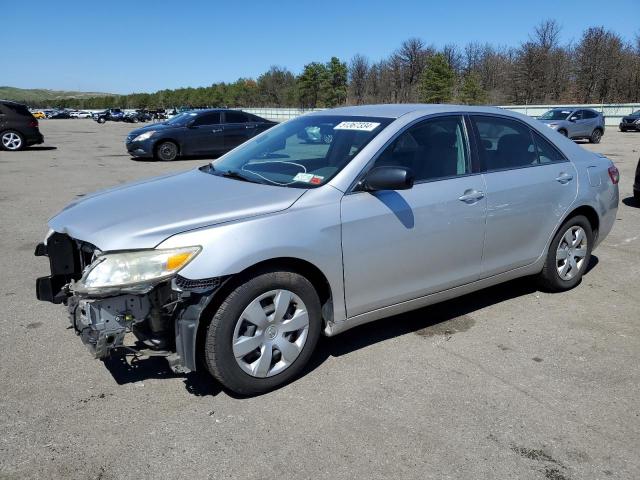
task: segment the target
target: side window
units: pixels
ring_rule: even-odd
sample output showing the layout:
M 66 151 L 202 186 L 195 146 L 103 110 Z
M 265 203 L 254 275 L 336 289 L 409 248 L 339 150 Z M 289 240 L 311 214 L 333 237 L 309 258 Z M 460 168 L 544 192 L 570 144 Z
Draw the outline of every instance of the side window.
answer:
M 582 120 L 584 118 L 583 115 L 584 110 L 579 110 L 574 112 L 573 112 L 570 117 L 570 119 L 578 120 Z
M 441 117 L 421 122 L 411 127 L 401 134 L 376 160 L 375 166 L 401 166 L 409 168 L 414 172 L 416 182 L 433 180 L 471 173 L 471 165 L 466 141 L 464 124 L 461 116 Z
M 530 130 L 528 127 L 517 121 L 502 117 L 484 116 L 471 116 L 480 137 L 479 150 L 485 169 L 491 171 L 525 167 L 537 164 L 537 157 Z
M 592 119 L 597 117 L 598 115 L 599 114 L 595 112 L 590 110 L 583 110 L 583 118 L 586 119 Z
M 220 112 L 214 112 L 198 116 L 194 122 L 194 126 L 203 125 L 215 125 L 220 123 Z
M 537 152 L 539 164 L 544 164 L 568 161 L 548 140 L 538 133 L 534 131 L 533 134 Z
M 246 123 L 248 120 L 247 116 L 243 113 L 238 111 L 239 112 L 233 111 L 226 111 L 225 114 L 225 123 Z

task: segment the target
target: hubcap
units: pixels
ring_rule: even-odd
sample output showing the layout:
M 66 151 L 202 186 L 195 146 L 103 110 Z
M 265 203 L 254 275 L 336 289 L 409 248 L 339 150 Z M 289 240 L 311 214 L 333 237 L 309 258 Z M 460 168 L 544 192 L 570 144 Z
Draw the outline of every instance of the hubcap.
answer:
M 587 238 L 586 233 L 582 227 L 578 226 L 571 226 L 563 236 L 558 246 L 556 253 L 556 265 L 559 276 L 563 280 L 571 280 L 580 272 L 584 264 L 587 252 Z
M 174 157 L 176 154 L 176 149 L 174 145 L 169 143 L 168 143 L 161 145 L 160 150 L 161 156 L 166 159 L 170 159 Z
M 243 371 L 252 376 L 261 378 L 273 376 L 287 369 L 299 356 L 306 342 L 309 328 L 309 316 L 305 305 L 299 297 L 290 291 L 280 289 L 264 293 L 249 303 L 236 323 L 232 341 L 233 352 L 237 363 Z
M 2 143 L 5 148 L 11 150 L 16 150 L 20 148 L 22 141 L 19 135 L 12 132 L 6 132 L 2 137 Z

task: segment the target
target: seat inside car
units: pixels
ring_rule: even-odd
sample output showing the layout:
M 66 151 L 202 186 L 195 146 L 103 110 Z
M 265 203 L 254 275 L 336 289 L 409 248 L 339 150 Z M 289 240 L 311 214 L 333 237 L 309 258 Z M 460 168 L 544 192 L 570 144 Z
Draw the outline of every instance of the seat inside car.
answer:
M 535 155 L 532 142 L 530 137 L 518 133 L 503 135 L 498 141 L 497 148 L 491 166 L 492 169 L 502 169 L 513 168 L 531 165 L 535 162 Z

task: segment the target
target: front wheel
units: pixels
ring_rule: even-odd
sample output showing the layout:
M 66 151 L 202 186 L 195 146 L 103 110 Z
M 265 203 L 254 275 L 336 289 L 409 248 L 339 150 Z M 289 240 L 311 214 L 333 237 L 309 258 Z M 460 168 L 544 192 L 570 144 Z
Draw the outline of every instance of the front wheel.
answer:
M 283 385 L 298 375 L 308 362 L 318 341 L 321 328 L 321 308 L 319 298 L 314 287 L 303 275 L 290 271 L 266 271 L 251 278 L 231 291 L 215 313 L 207 328 L 204 351 L 207 366 L 212 375 L 223 385 L 238 394 L 251 395 L 263 393 Z
M 25 145 L 23 136 L 19 132 L 10 130 L 2 133 L 0 137 L 1 142 L 0 144 L 2 149 L 12 151 L 17 151 L 22 149 Z
M 592 133 L 589 139 L 590 144 L 591 143 L 596 144 L 600 143 L 600 141 L 602 137 L 602 131 L 599 129 L 595 129 Z
M 100 117 L 97 119 L 97 123 L 102 124 L 103 124 L 107 121 L 106 120 L 104 117 Z
M 589 263 L 593 246 L 593 233 L 591 225 L 586 217 L 579 215 L 568 219 L 560 228 L 554 237 L 550 245 L 544 267 L 539 277 L 540 284 L 545 290 L 556 292 L 571 289 L 579 283 Z
M 176 159 L 178 154 L 178 147 L 175 143 L 168 141 L 159 144 L 156 148 L 156 158 L 163 161 L 172 161 Z

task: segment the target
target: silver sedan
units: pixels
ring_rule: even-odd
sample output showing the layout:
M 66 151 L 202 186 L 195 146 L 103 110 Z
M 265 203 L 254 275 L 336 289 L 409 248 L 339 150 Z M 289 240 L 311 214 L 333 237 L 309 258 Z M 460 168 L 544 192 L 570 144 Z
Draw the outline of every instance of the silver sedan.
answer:
M 302 116 L 270 129 L 202 168 L 115 188 L 84 197 L 51 219 L 49 236 L 35 251 L 50 258 L 51 274 L 36 281 L 39 299 L 66 304 L 73 327 L 96 358 L 137 350 L 143 353 L 166 355 L 176 370 L 206 370 L 227 388 L 242 394 L 256 394 L 278 387 L 297 376 L 309 360 L 321 333 L 331 336 L 361 324 L 417 308 L 523 276 L 535 276 L 543 290 L 560 291 L 576 287 L 589 265 L 591 253 L 613 227 L 618 205 L 618 171 L 609 159 L 590 153 L 534 119 L 499 109 L 444 105 L 383 105 L 339 108 Z M 131 333 L 139 342 L 127 342 Z

